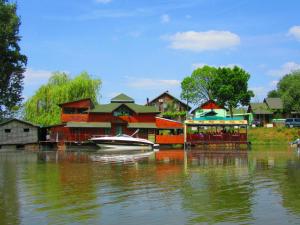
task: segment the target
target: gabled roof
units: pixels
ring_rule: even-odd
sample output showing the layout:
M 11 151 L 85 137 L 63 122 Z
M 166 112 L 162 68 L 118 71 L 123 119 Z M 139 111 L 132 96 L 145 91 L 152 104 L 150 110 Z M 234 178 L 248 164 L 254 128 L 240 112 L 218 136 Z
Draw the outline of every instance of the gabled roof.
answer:
M 250 103 L 250 107 L 253 113 L 256 114 L 273 114 L 273 113 L 268 107 L 265 103 Z
M 38 127 L 40 126 L 34 124 L 27 121 L 22 120 L 15 118 L 10 118 L 12 119 L 7 119 L 3 121 L 0 122 L 0 126 L 4 125 L 13 121 L 17 121 L 21 123 L 23 123 L 31 126 Z
M 84 101 L 90 101 L 93 106 L 93 103 L 91 99 L 92 98 L 82 98 L 84 99 L 73 100 L 75 101 L 70 101 L 58 104 L 61 108 L 62 105 L 73 103 Z
M 117 96 L 111 99 L 111 103 L 134 103 L 134 99 L 133 99 L 130 97 L 122 93 L 118 95 Z
M 103 104 L 95 106 L 95 108 L 91 110 L 87 111 L 90 113 L 111 113 L 121 106 L 121 105 L 125 105 L 126 106 L 130 109 L 136 113 L 154 113 L 158 114 L 159 113 L 155 107 L 151 106 L 146 106 L 140 105 L 133 103 L 112 103 L 108 104 Z
M 152 103 L 163 96 L 163 95 L 167 95 L 175 100 L 179 102 L 186 107 L 187 107 L 188 111 L 192 108 L 191 107 L 185 103 L 169 93 L 169 91 L 166 91 L 164 92 L 150 101 L 148 102 L 151 103 Z
M 227 111 L 227 109 L 223 107 L 222 107 L 215 102 L 215 101 L 210 99 L 210 100 L 207 101 L 203 103 L 199 106 L 192 110 L 191 113 L 194 114 L 196 110 L 197 111 L 199 109 L 212 109 L 210 110 L 217 109 L 223 109 Z
M 265 100 L 264 98 L 264 101 L 268 106 L 270 109 L 283 109 L 283 103 L 281 99 L 282 98 L 266 98 Z

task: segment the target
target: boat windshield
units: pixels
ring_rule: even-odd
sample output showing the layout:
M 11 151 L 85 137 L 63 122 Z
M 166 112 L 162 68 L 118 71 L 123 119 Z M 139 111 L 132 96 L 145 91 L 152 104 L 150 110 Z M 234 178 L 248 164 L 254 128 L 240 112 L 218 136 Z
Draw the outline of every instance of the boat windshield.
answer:
M 128 137 L 132 138 L 133 137 L 125 134 L 119 134 L 115 136 L 120 137 Z

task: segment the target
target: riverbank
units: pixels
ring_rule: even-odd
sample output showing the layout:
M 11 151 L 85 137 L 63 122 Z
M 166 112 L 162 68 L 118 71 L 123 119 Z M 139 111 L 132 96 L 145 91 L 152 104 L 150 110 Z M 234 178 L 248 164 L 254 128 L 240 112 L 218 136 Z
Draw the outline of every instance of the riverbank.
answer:
M 279 127 L 277 128 L 250 128 L 248 131 L 248 140 L 253 144 L 264 144 L 268 145 L 281 144 L 287 144 L 293 141 L 297 138 L 300 137 L 300 129 L 296 128 L 291 128 Z

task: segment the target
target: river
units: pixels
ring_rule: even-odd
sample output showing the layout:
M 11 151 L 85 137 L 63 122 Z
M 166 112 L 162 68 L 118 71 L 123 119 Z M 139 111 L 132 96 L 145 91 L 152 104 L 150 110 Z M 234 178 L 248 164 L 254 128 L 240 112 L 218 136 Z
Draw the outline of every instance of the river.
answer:
M 174 225 L 193 224 L 300 224 L 300 158 L 296 151 L 285 146 L 254 146 L 252 151 L 210 152 L 171 150 L 166 150 L 139 157 L 135 156 L 101 156 L 83 152 L 69 153 L 43 152 L 44 153 L 8 152 L 0 152 L 0 224 L 28 224 L 32 225 L 55 224 L 100 224 L 107 225 L 120 224 L 124 225 L 147 224 L 170 224 Z

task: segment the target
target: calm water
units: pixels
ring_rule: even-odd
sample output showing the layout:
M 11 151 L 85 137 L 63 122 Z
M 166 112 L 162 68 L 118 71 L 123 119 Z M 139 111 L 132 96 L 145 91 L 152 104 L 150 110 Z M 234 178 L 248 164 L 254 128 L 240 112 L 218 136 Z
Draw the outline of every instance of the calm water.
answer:
M 137 157 L 126 157 L 120 156 L 116 161 L 110 157 L 96 158 L 97 162 L 90 162 L 91 155 L 71 153 L 58 155 L 51 153 L 39 155 L 31 153 L 0 153 L 0 224 L 103 224 L 107 225 L 112 224 L 132 225 L 137 224 L 283 224 L 300 224 L 300 159 L 296 152 L 286 147 L 277 147 L 271 148 L 261 147 L 247 153 L 233 153 L 229 154 L 194 152 L 186 154 L 182 151 L 162 151 L 149 156 Z

